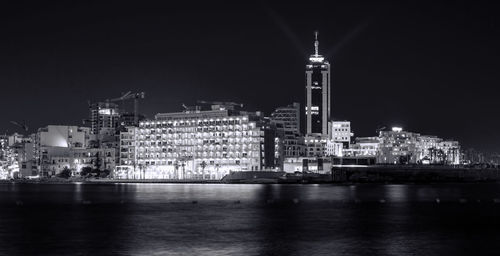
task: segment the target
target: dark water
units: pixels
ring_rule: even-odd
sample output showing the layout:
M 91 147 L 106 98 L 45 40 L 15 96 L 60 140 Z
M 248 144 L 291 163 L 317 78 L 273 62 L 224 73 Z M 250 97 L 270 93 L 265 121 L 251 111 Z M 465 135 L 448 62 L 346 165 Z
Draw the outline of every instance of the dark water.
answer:
M 309 255 L 500 255 L 500 184 L 397 185 L 235 185 L 213 184 L 71 184 L 55 185 L 16 184 L 0 184 L 0 255 Z

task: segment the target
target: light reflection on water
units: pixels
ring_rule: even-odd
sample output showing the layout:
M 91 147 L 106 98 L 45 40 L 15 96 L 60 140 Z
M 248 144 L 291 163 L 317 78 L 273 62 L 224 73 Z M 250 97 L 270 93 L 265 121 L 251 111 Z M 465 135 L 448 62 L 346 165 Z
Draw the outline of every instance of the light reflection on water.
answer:
M 389 185 L 299 185 L 219 184 L 63 184 L 53 185 L 21 184 L 0 184 L 0 246 L 0 255 L 92 255 L 122 254 L 127 255 L 406 255 L 464 255 L 479 251 L 487 252 L 500 250 L 500 245 L 495 241 L 500 238 L 500 204 L 492 200 L 500 197 L 500 186 L 496 184 Z

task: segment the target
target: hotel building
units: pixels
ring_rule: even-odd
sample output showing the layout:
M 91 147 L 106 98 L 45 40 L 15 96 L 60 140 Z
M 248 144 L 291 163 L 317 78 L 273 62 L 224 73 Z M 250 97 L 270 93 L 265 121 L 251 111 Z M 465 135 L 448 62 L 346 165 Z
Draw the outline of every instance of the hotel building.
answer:
M 274 156 L 274 145 L 264 145 L 267 127 L 260 112 L 254 112 L 236 111 L 233 106 L 213 105 L 211 110 L 187 109 L 183 112 L 157 114 L 154 120 L 141 121 L 138 127 L 128 127 L 127 131 L 121 133 L 120 142 L 120 163 L 115 173 L 115 178 L 130 179 L 220 179 L 231 172 L 244 171 L 257 171 L 267 167 L 265 163 L 271 163 L 270 159 L 266 160 L 266 156 Z

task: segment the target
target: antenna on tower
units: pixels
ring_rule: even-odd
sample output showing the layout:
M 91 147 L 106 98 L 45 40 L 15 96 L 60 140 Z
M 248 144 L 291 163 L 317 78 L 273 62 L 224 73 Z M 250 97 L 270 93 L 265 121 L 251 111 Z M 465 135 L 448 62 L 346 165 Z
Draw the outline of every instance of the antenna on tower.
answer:
M 315 56 L 318 56 L 319 55 L 318 50 L 319 45 L 318 36 L 318 31 L 316 31 L 314 32 L 315 36 L 315 44 L 314 42 L 315 50 Z

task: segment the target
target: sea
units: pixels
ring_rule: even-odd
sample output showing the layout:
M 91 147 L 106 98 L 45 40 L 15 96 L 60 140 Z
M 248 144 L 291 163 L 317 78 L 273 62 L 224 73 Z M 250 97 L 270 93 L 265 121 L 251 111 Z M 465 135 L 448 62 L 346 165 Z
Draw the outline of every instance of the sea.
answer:
M 359 184 L 355 185 L 315 184 L 81 184 L 25 184 L 8 183 L 0 185 L 0 255 L 308 255 L 500 255 L 500 184 L 492 183 L 441 184 Z

